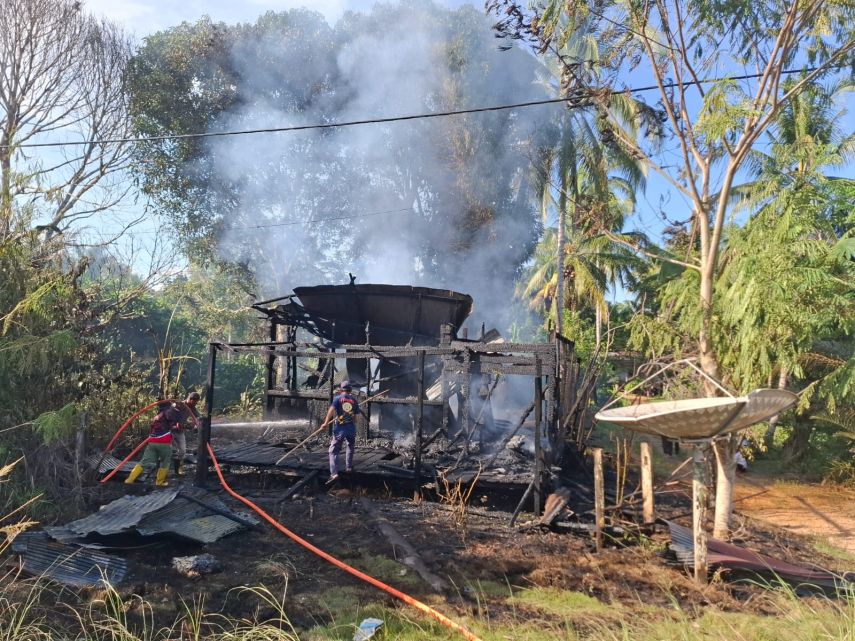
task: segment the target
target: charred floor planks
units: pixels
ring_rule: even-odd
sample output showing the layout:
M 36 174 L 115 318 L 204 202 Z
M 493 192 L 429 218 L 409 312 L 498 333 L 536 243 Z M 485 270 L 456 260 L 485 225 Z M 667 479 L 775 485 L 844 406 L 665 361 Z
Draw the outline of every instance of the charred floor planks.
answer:
M 300 475 L 304 475 L 314 471 L 328 471 L 328 453 L 326 448 L 310 451 L 296 452 L 284 460 L 279 461 L 289 449 L 256 443 L 241 443 L 213 447 L 218 460 L 224 464 L 276 469 Z M 378 464 L 382 463 L 391 466 L 403 466 L 405 463 L 403 458 L 392 451 L 384 448 L 357 446 L 354 458 L 355 473 L 383 477 L 405 477 Z M 340 455 L 343 460 L 344 452 Z

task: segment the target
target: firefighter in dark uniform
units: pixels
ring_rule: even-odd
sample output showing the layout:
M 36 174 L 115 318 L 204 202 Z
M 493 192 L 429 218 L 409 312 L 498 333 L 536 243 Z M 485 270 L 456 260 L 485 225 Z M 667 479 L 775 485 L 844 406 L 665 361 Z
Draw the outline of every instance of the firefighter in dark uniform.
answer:
M 329 450 L 330 482 L 334 482 L 338 477 L 338 466 L 337 461 L 342 445 L 346 442 L 345 468 L 347 473 L 352 472 L 354 455 L 356 431 L 356 415 L 362 412 L 356 399 L 351 393 L 351 383 L 346 380 L 339 385 L 340 393 L 334 397 L 324 421 L 321 427 L 325 427 L 334 421 L 331 444 Z

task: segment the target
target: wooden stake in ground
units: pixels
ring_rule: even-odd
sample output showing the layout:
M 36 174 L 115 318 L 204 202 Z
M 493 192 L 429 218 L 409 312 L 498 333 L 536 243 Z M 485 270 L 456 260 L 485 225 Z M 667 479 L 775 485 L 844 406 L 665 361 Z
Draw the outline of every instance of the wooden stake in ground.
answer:
M 652 449 L 649 441 L 642 441 L 640 445 L 641 449 L 641 485 L 643 500 L 643 522 L 646 524 L 652 524 L 655 520 L 652 456 Z
M 603 464 L 603 452 L 601 448 L 592 448 L 594 475 L 595 513 L 595 534 L 596 550 L 601 551 L 603 542 L 603 530 L 605 526 L 605 512 L 604 487 Z
M 707 539 L 705 527 L 707 508 L 707 478 L 706 443 L 699 442 L 694 444 L 693 463 L 693 536 L 694 558 L 694 576 L 696 581 L 701 584 L 707 584 Z

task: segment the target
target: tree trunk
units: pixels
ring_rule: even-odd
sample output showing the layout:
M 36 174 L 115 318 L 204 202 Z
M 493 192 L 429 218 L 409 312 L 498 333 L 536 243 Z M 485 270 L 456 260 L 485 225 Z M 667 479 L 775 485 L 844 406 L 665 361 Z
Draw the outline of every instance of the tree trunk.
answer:
M 803 421 L 796 419 L 792 432 L 784 445 L 784 449 L 792 458 L 797 459 L 802 457 L 807 451 L 814 426 L 810 421 Z
M 596 349 L 599 349 L 602 339 L 602 330 L 603 318 L 602 311 L 599 305 L 595 305 L 595 345 Z
M 718 364 L 711 338 L 713 318 L 713 294 L 714 272 L 705 265 L 701 271 L 700 292 L 700 300 L 702 311 L 701 327 L 699 333 L 699 360 L 702 370 L 714 379 L 719 380 Z M 703 387 L 707 396 L 712 397 L 718 395 L 718 390 L 710 380 L 703 380 Z
M 735 467 L 734 454 L 739 441 L 733 434 L 712 442 L 716 460 L 716 486 L 714 528 L 713 537 L 726 541 L 729 537 L 733 503 L 733 485 L 735 478 Z M 699 333 L 699 360 L 702 370 L 713 379 L 719 380 L 718 364 L 712 340 L 713 308 L 714 260 L 707 258 L 701 271 L 700 292 L 702 311 L 701 327 Z M 703 387 L 708 398 L 719 395 L 719 390 L 711 380 L 703 380 Z
M 11 147 L 7 147 L 11 139 L 7 132 L 4 132 L 0 142 L 4 146 L 0 146 L 0 240 L 5 241 L 11 230 L 12 222 L 12 202 L 11 179 L 11 159 L 12 151 Z
M 713 537 L 724 541 L 729 538 L 733 503 L 733 489 L 736 468 L 734 456 L 740 440 L 737 435 L 732 434 L 712 442 L 716 460 L 716 493 Z
M 555 303 L 556 305 L 556 322 L 558 333 L 564 335 L 564 326 L 563 322 L 564 314 L 564 290 L 565 286 L 564 273 L 564 257 L 566 237 L 565 229 L 566 219 L 566 199 L 561 199 L 559 210 L 557 237 L 557 254 L 556 259 L 557 279 Z
M 771 449 L 774 443 L 774 439 L 777 425 L 779 420 L 779 415 L 777 414 L 769 419 L 769 424 L 764 435 L 764 443 L 767 451 Z M 785 367 L 781 367 L 778 385 L 778 389 L 785 390 L 788 380 L 788 373 Z

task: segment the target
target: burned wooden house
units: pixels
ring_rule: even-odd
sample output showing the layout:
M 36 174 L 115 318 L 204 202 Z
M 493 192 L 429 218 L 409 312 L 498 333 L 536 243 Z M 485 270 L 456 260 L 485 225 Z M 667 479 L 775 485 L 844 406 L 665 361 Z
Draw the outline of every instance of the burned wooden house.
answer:
M 471 296 L 452 291 L 399 285 L 351 284 L 295 288 L 293 294 L 254 305 L 269 324 L 269 341 L 259 344 L 211 344 L 210 376 L 213 384 L 217 352 L 254 353 L 267 361 L 264 419 L 270 424 L 297 425 L 293 439 L 310 435 L 322 421 L 339 381 L 347 377 L 364 403 L 365 418 L 358 429 L 358 474 L 412 479 L 418 492 L 426 484 L 469 482 L 478 477 L 480 485 L 501 484 L 530 488 L 538 502 L 544 472 L 560 462 L 564 440 L 564 419 L 573 404 L 576 367 L 572 343 L 555 334 L 547 343 L 508 343 L 495 331 L 480 330 L 474 338 L 461 329 L 474 306 Z M 281 443 L 259 443 L 217 449 L 217 457 L 224 462 L 272 466 L 304 474 L 327 467 L 324 447 L 282 459 L 287 446 Z

